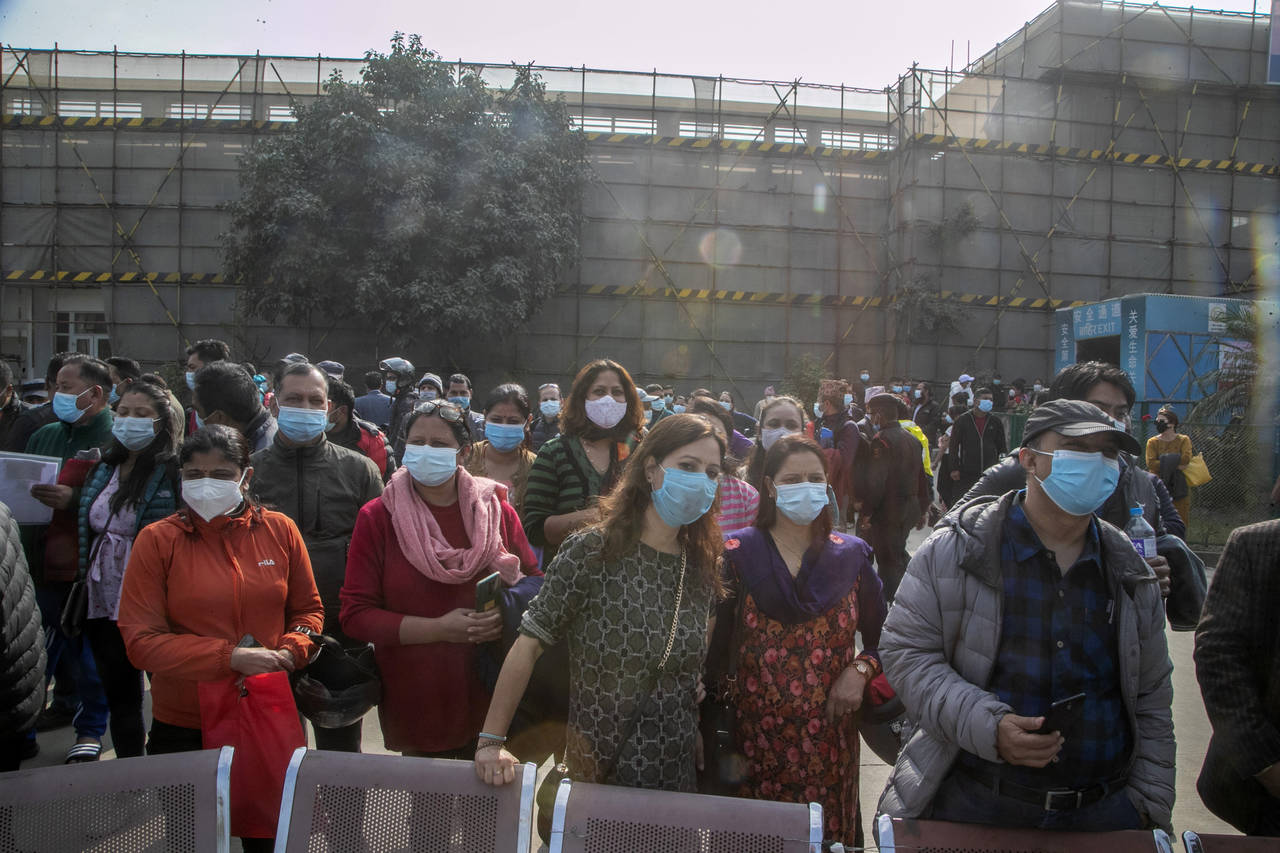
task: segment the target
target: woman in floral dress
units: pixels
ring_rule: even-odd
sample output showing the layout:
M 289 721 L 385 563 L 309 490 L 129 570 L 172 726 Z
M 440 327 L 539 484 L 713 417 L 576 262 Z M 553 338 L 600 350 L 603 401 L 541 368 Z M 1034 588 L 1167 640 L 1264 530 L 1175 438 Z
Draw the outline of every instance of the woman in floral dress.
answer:
M 737 743 L 745 758 L 746 776 L 739 793 L 743 797 L 792 802 L 818 802 L 824 807 L 825 839 L 862 847 L 858 802 L 859 740 L 855 717 L 867 683 L 880 672 L 877 648 L 886 608 L 880 580 L 872 567 L 872 549 L 860 538 L 831 532 L 824 456 L 819 446 L 805 436 L 791 435 L 776 439 L 766 457 L 757 525 L 728 534 L 725 544 L 726 580 L 733 596 L 718 608 L 716 638 L 724 661 L 736 618 L 740 611 L 736 681 Z M 862 652 L 855 645 L 855 632 L 862 633 Z M 746 596 L 739 609 L 737 596 Z

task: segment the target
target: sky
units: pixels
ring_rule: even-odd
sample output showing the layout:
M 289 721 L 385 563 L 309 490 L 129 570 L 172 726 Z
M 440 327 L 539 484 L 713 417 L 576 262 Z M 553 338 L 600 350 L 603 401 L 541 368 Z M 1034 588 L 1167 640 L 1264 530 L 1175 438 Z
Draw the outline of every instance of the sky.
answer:
M 500 63 L 509 62 L 689 74 L 846 85 L 878 89 L 890 84 L 915 62 L 926 68 L 963 67 L 967 57 L 977 58 L 1050 6 L 1053 0 L 911 0 L 895 2 L 856 0 L 795 4 L 749 0 L 733 3 L 663 0 L 627 3 L 578 0 L 363 0 L 229 0 L 198 4 L 185 0 L 0 0 L 0 40 L 13 47 L 82 49 L 172 53 L 176 52 L 358 57 L 368 49 L 385 50 L 394 30 L 422 34 L 425 45 L 447 58 Z M 1256 0 L 1216 0 L 1208 8 L 1252 12 Z M 1266 12 L 1270 0 L 1258 0 L 1256 7 Z

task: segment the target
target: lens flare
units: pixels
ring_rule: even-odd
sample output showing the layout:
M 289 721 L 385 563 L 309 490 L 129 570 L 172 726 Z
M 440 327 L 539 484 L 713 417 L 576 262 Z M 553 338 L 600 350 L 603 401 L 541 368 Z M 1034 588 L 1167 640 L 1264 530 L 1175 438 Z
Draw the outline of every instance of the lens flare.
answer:
M 815 213 L 823 214 L 827 211 L 827 207 L 828 189 L 826 183 L 819 183 L 814 186 L 813 203 L 813 209 Z
M 734 266 L 740 262 L 742 254 L 742 244 L 740 239 L 734 231 L 728 229 L 720 228 L 706 233 L 699 242 L 699 251 L 703 262 L 717 269 L 722 269 Z

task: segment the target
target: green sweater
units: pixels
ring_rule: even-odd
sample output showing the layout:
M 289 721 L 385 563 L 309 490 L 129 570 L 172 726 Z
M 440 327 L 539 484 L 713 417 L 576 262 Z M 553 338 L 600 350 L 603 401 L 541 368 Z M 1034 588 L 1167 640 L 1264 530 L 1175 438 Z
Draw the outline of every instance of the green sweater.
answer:
M 611 446 L 611 464 L 609 472 L 603 475 L 592 466 L 578 437 L 561 434 L 546 441 L 539 450 L 529 472 L 521 517 L 529 543 L 543 548 L 543 565 L 549 565 L 559 547 L 547 542 L 544 529 L 545 520 L 551 516 L 568 514 L 584 508 L 600 495 L 608 492 L 621 473 L 629 448 L 624 443 Z

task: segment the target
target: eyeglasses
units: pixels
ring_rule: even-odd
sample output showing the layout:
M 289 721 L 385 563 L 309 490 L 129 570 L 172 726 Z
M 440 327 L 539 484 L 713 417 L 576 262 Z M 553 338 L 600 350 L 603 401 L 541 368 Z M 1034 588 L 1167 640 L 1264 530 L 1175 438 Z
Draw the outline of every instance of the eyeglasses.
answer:
M 440 418 L 450 423 L 459 423 L 463 421 L 464 416 L 461 408 L 446 400 L 430 400 L 419 404 L 414 408 L 414 412 L 423 415 L 438 414 Z

